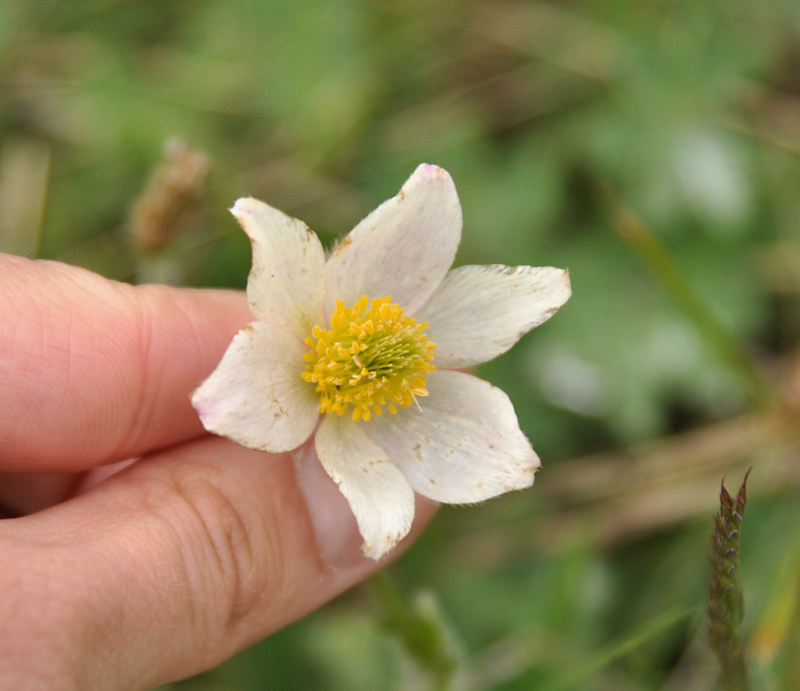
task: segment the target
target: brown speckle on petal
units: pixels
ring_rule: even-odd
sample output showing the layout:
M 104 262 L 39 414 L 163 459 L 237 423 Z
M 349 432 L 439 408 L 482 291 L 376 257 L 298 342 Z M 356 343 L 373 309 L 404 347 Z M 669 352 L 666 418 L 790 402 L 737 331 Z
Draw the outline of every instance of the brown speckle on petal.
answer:
M 347 235 L 336 248 L 333 254 L 334 257 L 338 255 L 345 247 L 352 243 L 352 239 L 350 235 Z

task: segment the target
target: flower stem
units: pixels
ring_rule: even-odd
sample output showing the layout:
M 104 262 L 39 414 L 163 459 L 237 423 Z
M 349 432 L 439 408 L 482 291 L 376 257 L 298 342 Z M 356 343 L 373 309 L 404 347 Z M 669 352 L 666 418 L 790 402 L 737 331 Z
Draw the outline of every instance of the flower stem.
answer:
M 405 650 L 429 676 L 431 680 L 431 689 L 438 691 L 446 691 L 452 688 L 452 683 L 459 666 L 459 659 L 446 626 L 432 597 L 424 594 L 411 603 L 405 601 L 387 573 L 383 570 L 370 578 L 372 587 L 382 609 L 379 620 L 384 629 L 399 639 Z

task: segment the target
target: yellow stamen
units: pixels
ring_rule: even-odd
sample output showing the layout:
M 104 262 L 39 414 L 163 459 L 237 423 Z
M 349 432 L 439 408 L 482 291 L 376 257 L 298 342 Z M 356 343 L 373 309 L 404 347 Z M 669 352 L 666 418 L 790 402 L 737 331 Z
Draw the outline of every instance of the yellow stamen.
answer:
M 427 396 L 426 376 L 436 368 L 431 363 L 436 345 L 423 334 L 428 323 L 419 323 L 406 315 L 400 306 L 391 302 L 391 296 L 372 299 L 371 303 L 365 294 L 352 307 L 347 309 L 339 299 L 331 317 L 329 331 L 314 325 L 311 337 L 304 339 L 310 350 L 303 356 L 307 363 L 302 375 L 304 380 L 314 384 L 320 400 L 319 412 L 343 415 L 351 405 L 353 420 L 368 420 L 374 415 L 382 414 L 384 405 L 391 414 L 397 412 L 397 407 L 407 407 L 417 402 L 416 398 Z

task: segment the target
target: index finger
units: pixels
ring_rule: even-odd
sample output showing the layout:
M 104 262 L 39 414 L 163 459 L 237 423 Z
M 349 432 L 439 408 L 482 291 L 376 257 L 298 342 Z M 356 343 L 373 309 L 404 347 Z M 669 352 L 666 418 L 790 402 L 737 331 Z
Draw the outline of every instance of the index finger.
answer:
M 188 397 L 192 391 L 214 368 L 236 331 L 252 319 L 243 294 L 232 291 L 183 289 L 152 285 L 134 286 L 112 281 L 86 270 L 56 262 L 31 260 L 0 254 L 0 294 L 4 303 L 0 317 L 0 469 L 16 471 L 73 471 L 135 456 L 198 436 L 204 432 Z

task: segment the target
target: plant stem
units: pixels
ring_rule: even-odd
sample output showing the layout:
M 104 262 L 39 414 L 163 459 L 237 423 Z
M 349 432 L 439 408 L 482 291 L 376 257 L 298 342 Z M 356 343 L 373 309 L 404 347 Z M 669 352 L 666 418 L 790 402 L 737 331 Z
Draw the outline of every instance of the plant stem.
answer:
M 385 629 L 397 637 L 410 656 L 431 676 L 431 688 L 437 691 L 446 691 L 450 689 L 459 663 L 444 623 L 431 599 L 420 598 L 414 603 L 406 603 L 387 573 L 383 571 L 376 574 L 369 580 L 383 610 L 380 620 Z
M 741 374 L 747 383 L 748 393 L 754 403 L 762 404 L 775 399 L 774 388 L 750 355 L 736 339 L 732 337 L 700 298 L 667 250 L 643 220 L 613 197 L 611 191 L 605 188 L 603 198 L 610 208 L 612 224 L 619 237 L 634 250 L 650 270 L 668 295 L 694 326 L 706 344 L 719 358 Z

